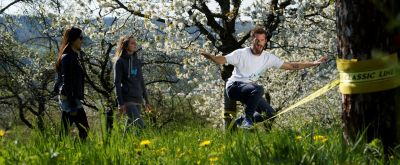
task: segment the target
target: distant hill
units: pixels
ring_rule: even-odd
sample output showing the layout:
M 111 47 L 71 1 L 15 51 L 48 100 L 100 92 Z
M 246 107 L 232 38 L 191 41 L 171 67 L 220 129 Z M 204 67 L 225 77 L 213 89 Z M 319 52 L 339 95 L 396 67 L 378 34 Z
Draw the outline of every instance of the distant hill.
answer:
M 40 34 L 37 29 L 41 26 L 37 21 L 39 19 L 34 19 L 33 20 L 31 16 L 11 16 L 14 18 L 11 18 L 17 21 L 15 22 L 21 25 L 21 27 L 16 27 L 15 32 L 14 36 L 15 36 L 17 40 L 23 42 L 35 37 L 40 36 Z M 251 22 L 241 23 L 237 22 L 236 25 L 237 28 L 236 32 L 239 33 L 247 31 L 249 31 L 253 26 Z M 105 17 L 107 18 L 104 18 L 106 25 L 110 25 L 114 18 L 110 17 Z M 5 24 L 4 19 L 5 18 L 0 16 L 0 24 Z M 160 26 L 163 24 L 159 22 L 158 21 L 157 25 Z M 47 21 L 51 21 L 48 18 Z

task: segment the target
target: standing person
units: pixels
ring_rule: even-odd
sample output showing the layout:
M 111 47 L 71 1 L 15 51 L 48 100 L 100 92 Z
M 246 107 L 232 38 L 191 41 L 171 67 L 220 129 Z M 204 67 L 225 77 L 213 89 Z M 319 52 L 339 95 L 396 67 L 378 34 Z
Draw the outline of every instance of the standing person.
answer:
M 81 102 L 84 98 L 84 74 L 81 57 L 83 53 L 81 50 L 81 47 L 83 39 L 83 33 L 81 29 L 74 27 L 70 27 L 65 30 L 61 43 L 61 44 L 56 65 L 56 70 L 59 76 L 59 84 L 56 88 L 57 92 L 59 95 L 59 101 L 60 107 L 62 111 L 62 124 L 64 128 L 62 134 L 66 134 L 69 132 L 69 128 L 74 122 L 79 130 L 79 137 L 82 139 L 86 139 L 88 135 L 89 127 L 87 117 Z
M 229 99 L 242 102 L 245 106 L 244 120 L 242 122 L 240 127 L 247 129 L 252 128 L 253 124 L 253 116 L 257 108 L 262 109 L 271 117 L 275 112 L 263 97 L 264 91 L 263 87 L 255 83 L 259 77 L 266 69 L 273 68 L 277 68 L 289 70 L 297 70 L 316 66 L 327 61 L 327 57 L 322 57 L 318 60 L 313 62 L 285 62 L 269 52 L 264 51 L 267 45 L 267 33 L 262 27 L 255 27 L 251 33 L 251 40 L 252 42 L 251 47 L 248 47 L 236 50 L 225 56 L 214 56 L 207 53 L 201 53 L 202 56 L 218 64 L 230 64 L 234 66 L 234 69 L 231 76 L 226 83 L 226 91 Z
M 117 98 L 118 105 L 120 113 L 126 114 L 128 115 L 128 119 L 126 123 L 125 133 L 133 124 L 141 129 L 145 128 L 145 125 L 140 113 L 141 111 L 141 106 L 143 103 L 143 99 L 145 105 L 147 109 L 151 109 L 148 99 L 147 91 L 144 82 L 143 74 L 142 69 L 142 61 L 138 58 L 136 41 L 133 36 L 124 36 L 120 38 L 118 43 L 114 59 L 114 82 Z

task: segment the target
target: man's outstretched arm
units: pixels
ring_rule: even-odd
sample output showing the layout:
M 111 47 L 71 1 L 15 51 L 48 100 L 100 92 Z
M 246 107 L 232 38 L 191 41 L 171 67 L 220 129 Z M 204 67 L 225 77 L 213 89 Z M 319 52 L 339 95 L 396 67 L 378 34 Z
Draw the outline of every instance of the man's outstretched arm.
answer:
M 328 57 L 324 56 L 325 57 L 321 57 L 320 59 L 313 62 L 284 62 L 282 66 L 281 65 L 280 69 L 291 70 L 297 70 L 311 67 L 316 66 L 320 64 L 325 63 L 328 59 Z
M 223 56 L 214 56 L 207 53 L 201 53 L 201 55 L 210 60 L 214 62 L 214 63 L 221 64 L 225 64 L 226 62 L 226 58 Z

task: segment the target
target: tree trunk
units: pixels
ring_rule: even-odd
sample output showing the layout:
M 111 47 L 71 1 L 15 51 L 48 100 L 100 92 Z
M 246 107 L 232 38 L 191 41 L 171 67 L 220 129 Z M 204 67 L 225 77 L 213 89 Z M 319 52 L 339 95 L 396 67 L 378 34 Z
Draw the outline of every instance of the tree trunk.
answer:
M 229 99 L 226 92 L 225 87 L 224 88 L 224 121 L 225 129 L 228 129 L 230 126 L 233 120 L 236 116 L 237 110 L 237 102 Z M 223 65 L 223 67 L 221 73 L 221 77 L 224 81 L 226 86 L 226 83 L 231 76 L 233 71 L 234 67 L 233 65 Z M 227 48 L 222 51 L 225 55 L 226 55 L 234 51 L 235 50 L 242 48 L 241 46 L 231 47 L 233 46 L 229 47 L 224 47 Z M 223 45 L 227 45 L 229 44 L 225 44 Z
M 29 128 L 32 129 L 35 127 L 26 119 L 24 111 L 24 107 L 25 105 L 23 103 L 22 99 L 17 96 L 18 105 L 19 115 L 20 120 Z
M 39 104 L 38 111 L 38 115 L 36 116 L 37 120 L 37 127 L 40 132 L 44 132 L 45 126 L 43 118 L 45 110 L 45 103 L 46 102 L 42 101 L 44 99 L 40 99 L 42 100 L 37 104 Z
M 371 59 L 371 50 L 378 50 L 390 53 L 398 52 L 399 48 L 395 46 L 394 40 L 394 36 L 400 32 L 398 26 L 391 29 L 388 28 L 389 22 L 393 20 L 393 16 L 398 14 L 400 4 L 396 0 L 388 1 L 356 0 L 336 0 L 337 31 L 338 41 L 338 57 L 344 59 L 358 59 L 359 61 Z M 386 151 L 391 148 L 399 144 L 400 134 L 400 111 L 399 88 L 379 92 L 360 94 L 350 94 L 342 95 L 342 117 L 344 133 L 343 134 L 345 139 L 348 144 L 356 140 L 365 131 L 364 136 L 368 142 L 378 137 L 384 146 Z

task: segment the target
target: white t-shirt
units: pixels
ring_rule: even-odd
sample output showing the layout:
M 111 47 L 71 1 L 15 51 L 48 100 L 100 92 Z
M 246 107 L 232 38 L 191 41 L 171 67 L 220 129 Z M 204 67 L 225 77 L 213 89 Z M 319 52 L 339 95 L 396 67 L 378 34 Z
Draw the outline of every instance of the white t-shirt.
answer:
M 236 50 L 229 54 L 225 56 L 227 63 L 233 65 L 234 69 L 231 76 L 228 80 L 226 87 L 228 87 L 233 84 L 233 82 L 237 81 L 244 82 L 248 83 L 257 81 L 260 76 L 266 69 L 273 68 L 280 68 L 284 62 L 284 61 L 272 54 L 265 51 L 264 50 L 260 56 L 253 55 L 250 48 L 246 47 L 241 49 Z

